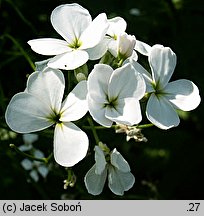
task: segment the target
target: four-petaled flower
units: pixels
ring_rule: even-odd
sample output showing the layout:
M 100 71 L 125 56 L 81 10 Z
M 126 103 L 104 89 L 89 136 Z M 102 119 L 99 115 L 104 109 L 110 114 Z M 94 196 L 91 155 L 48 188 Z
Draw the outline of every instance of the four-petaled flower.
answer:
M 28 43 L 34 51 L 40 54 L 45 55 L 57 55 L 48 61 L 48 67 L 67 70 L 72 70 L 77 68 L 86 63 L 90 59 L 95 59 L 95 55 L 99 59 L 104 53 L 105 49 L 101 46 L 96 46 L 101 42 L 105 35 L 109 26 L 107 20 L 106 14 L 103 13 L 98 15 L 92 22 L 91 16 L 87 10 L 81 6 L 75 3 L 72 4 L 67 4 L 56 7 L 53 11 L 51 15 L 51 22 L 54 28 L 65 40 L 50 38 L 35 39 L 28 41 Z
M 162 129 L 168 129 L 176 126 L 180 123 L 179 117 L 176 111 L 177 110 L 189 111 L 195 109 L 199 104 L 201 99 L 200 98 L 199 91 L 196 85 L 191 81 L 184 79 L 182 79 L 170 82 L 169 81 L 174 71 L 176 64 L 176 56 L 174 52 L 169 48 L 161 45 L 154 45 L 151 50 L 149 57 L 149 63 L 151 68 L 152 76 L 140 65 L 136 62 L 133 63 L 134 67 L 144 76 L 146 83 L 147 91 L 150 95 L 147 104 L 146 115 L 150 122 Z
M 139 100 L 144 96 L 145 92 L 145 83 L 143 77 L 133 68 L 131 64 L 126 64 L 118 69 L 114 70 L 109 66 L 104 64 L 96 64 L 93 70 L 90 74 L 88 78 L 88 97 L 87 95 L 89 111 L 95 121 L 104 126 L 109 127 L 115 122 L 128 125 L 138 124 L 142 119 Z
M 43 72 L 33 72 L 28 79 L 25 91 L 14 95 L 7 108 L 5 116 L 7 123 L 11 129 L 19 133 L 28 133 L 43 130 L 55 124 L 54 139 L 54 157 L 57 163 L 66 167 L 71 167 L 77 163 L 85 157 L 88 149 L 88 137 L 83 131 L 70 121 L 75 121 L 83 117 L 87 111 L 87 103 L 86 99 L 87 91 L 87 81 L 83 81 L 77 84 L 75 88 L 69 93 L 62 104 L 62 100 L 64 92 L 65 84 L 64 76 L 62 72 L 56 69 L 46 68 Z
M 121 34 L 124 34 L 126 29 L 127 25 L 126 21 L 121 17 L 115 17 L 111 19 L 108 19 L 109 27 L 107 33 L 107 35 L 105 39 L 107 39 L 108 43 L 108 49 L 111 54 L 115 57 L 117 57 L 118 45 L 118 39 Z
M 93 195 L 99 195 L 102 191 L 108 174 L 108 185 L 110 189 L 114 194 L 119 195 L 123 195 L 125 190 L 126 191 L 127 191 L 134 185 L 135 179 L 133 175 L 130 171 L 130 168 L 128 163 L 116 149 L 115 149 L 111 152 L 104 152 L 99 146 L 95 146 L 95 159 L 96 163 L 93 166 L 87 173 L 84 180 L 85 182 L 86 187 L 89 193 Z
M 131 51 L 130 49 L 128 52 L 128 57 L 130 57 L 129 53 L 133 54 L 132 55 L 132 58 L 137 61 L 138 57 L 137 53 L 134 51 L 137 51 L 142 54 L 146 56 L 148 56 L 150 52 L 151 48 L 149 45 L 141 41 L 135 39 L 135 36 L 127 35 L 126 31 L 127 25 L 126 21 L 121 17 L 115 17 L 111 19 L 108 19 L 109 24 L 109 28 L 108 28 L 106 40 L 108 40 L 108 49 L 111 54 L 115 57 L 119 56 L 118 55 L 118 52 L 120 48 L 121 44 L 120 39 L 121 35 L 123 39 L 124 35 L 125 37 L 129 38 L 134 42 L 129 44 L 131 44 Z M 133 44 L 134 46 L 133 48 L 132 46 Z
M 39 174 L 44 178 L 46 178 L 49 172 L 49 167 L 47 167 L 44 163 L 37 161 L 32 161 L 26 158 L 25 159 L 21 161 L 21 164 L 24 169 L 28 171 L 31 178 L 36 182 L 38 182 L 39 178 Z M 33 149 L 32 154 L 33 152 L 34 157 L 39 158 L 44 158 L 44 153 L 41 151 L 37 149 Z

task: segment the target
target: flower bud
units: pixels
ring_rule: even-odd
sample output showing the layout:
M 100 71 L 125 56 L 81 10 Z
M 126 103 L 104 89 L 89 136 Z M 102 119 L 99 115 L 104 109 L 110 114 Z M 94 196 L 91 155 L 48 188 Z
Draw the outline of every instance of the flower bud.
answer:
M 87 64 L 85 64 L 79 67 L 74 70 L 74 74 L 77 81 L 79 82 L 83 80 L 86 80 L 88 76 L 88 69 Z
M 126 33 L 121 33 L 123 34 L 119 35 L 118 40 L 118 56 L 121 58 L 125 59 L 131 56 L 136 43 L 136 39 L 135 36 L 129 35 Z

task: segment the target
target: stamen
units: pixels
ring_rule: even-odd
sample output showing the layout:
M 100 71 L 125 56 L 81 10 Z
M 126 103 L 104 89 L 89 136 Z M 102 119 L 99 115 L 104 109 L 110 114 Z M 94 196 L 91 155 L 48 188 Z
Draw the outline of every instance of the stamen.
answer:
M 54 109 L 53 112 L 47 117 L 49 121 L 50 121 L 57 124 L 63 123 L 60 121 L 61 115 L 61 113 L 57 113 Z
M 69 44 L 69 47 L 73 49 L 78 49 L 82 44 L 81 40 L 80 42 L 79 39 L 75 38 L 75 39 L 72 44 Z

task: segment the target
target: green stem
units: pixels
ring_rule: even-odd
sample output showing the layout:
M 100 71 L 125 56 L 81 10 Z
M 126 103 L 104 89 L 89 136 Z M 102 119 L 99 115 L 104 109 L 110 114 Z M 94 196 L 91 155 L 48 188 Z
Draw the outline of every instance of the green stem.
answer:
M 13 149 L 22 156 L 30 159 L 33 160 L 39 161 L 44 163 L 48 163 L 52 157 L 52 154 L 49 155 L 48 158 L 37 158 L 33 156 L 23 152 L 17 148 L 14 144 L 10 144 L 10 147 Z
M 124 61 L 124 59 L 120 59 L 118 63 L 118 67 L 121 67 Z
M 108 50 L 103 57 L 101 59 L 99 63 L 102 64 L 112 65 L 115 59 L 115 58 Z
M 52 153 L 46 158 L 42 158 L 46 161 L 44 162 L 48 164 L 52 158 L 53 157 L 53 153 Z
M 97 145 L 99 144 L 100 140 L 97 134 L 93 121 L 91 117 L 88 117 L 87 119 L 90 125 L 92 131 Z
M 67 80 L 68 83 L 67 88 L 67 92 L 68 94 L 71 90 L 71 74 L 72 72 L 71 71 L 67 71 L 67 75 L 68 73 L 67 77 L 68 81 Z
M 136 126 L 136 127 L 141 129 L 148 128 L 153 126 L 155 125 L 151 123 L 149 124 L 145 124 Z
M 64 188 L 65 189 L 67 189 L 68 185 L 70 187 L 74 187 L 74 186 L 76 182 L 76 177 L 72 169 L 71 168 L 67 168 L 67 179 L 63 182 L 65 183 Z
M 21 53 L 25 58 L 28 62 L 33 70 L 35 70 L 35 66 L 31 59 L 30 58 L 22 47 L 19 43 L 15 38 L 8 34 L 6 34 L 2 36 L 6 37 L 12 41 L 15 46 L 19 49 Z
M 100 126 L 94 126 L 95 131 L 96 130 L 100 130 L 109 129 L 111 128 L 114 129 L 118 126 L 116 125 L 111 125 L 113 126 L 106 128 L 108 127 Z M 151 124 L 146 124 L 134 126 L 137 128 L 142 128 L 140 129 L 147 128 L 154 126 L 154 124 L 153 124 L 149 123 Z M 91 129 L 92 131 L 92 126 L 83 126 L 83 128 L 87 129 Z
M 109 128 L 102 126 L 95 126 L 93 127 L 97 130 L 109 129 Z M 90 126 L 83 126 L 84 129 L 91 129 L 92 131 L 92 127 Z

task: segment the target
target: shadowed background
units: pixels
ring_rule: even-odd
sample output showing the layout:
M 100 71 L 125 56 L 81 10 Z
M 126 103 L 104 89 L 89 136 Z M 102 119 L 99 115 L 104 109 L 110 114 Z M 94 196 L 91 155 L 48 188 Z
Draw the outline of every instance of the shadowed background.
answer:
M 132 140 L 127 143 L 124 134 L 115 134 L 113 130 L 99 130 L 98 134 L 101 140 L 108 145 L 111 149 L 115 147 L 129 163 L 136 180 L 134 187 L 122 197 L 113 195 L 106 185 L 102 194 L 95 197 L 88 194 L 84 185 L 83 178 L 94 162 L 93 148 L 95 144 L 91 131 L 85 130 L 88 134 L 90 139 L 90 155 L 79 163 L 73 169 L 77 177 L 77 181 L 75 187 L 63 190 L 63 181 L 66 177 L 66 170 L 52 163 L 47 179 L 40 178 L 37 183 L 31 180 L 28 172 L 23 169 L 20 163 L 23 158 L 10 148 L 9 144 L 14 143 L 17 147 L 23 144 L 22 135 L 11 135 L 5 123 L 4 115 L 7 104 L 13 95 L 25 89 L 27 76 L 33 72 L 29 62 L 29 57 L 33 62 L 46 59 L 46 56 L 42 56 L 33 52 L 27 43 L 28 40 L 37 38 L 50 37 L 60 38 L 53 28 L 50 22 L 50 15 L 53 9 L 60 4 L 77 2 L 89 10 L 90 14 L 94 17 L 104 11 L 110 19 L 115 16 L 122 16 L 127 22 L 127 33 L 135 35 L 137 39 L 144 41 L 150 45 L 159 44 L 170 47 L 177 54 L 177 65 L 172 80 L 183 78 L 191 80 L 199 87 L 201 96 L 203 100 L 204 75 L 203 66 L 204 48 L 203 44 L 204 34 L 204 13 L 203 0 L 105 0 L 101 1 L 89 0 L 84 1 L 42 0 L 29 1 L 25 0 L 0 0 L 0 7 L 0 199 L 129 199 L 204 199 L 204 147 L 203 138 L 204 126 L 203 103 L 195 110 L 189 113 L 183 113 L 179 127 L 164 131 L 155 127 L 143 130 L 144 135 L 148 138 L 148 143 L 137 143 Z M 37 141 L 33 144 L 36 148 L 41 149 L 47 156 L 52 150 L 52 137 L 41 133 Z M 80 128 L 88 123 L 82 121 Z M 89 65 L 90 71 L 93 66 Z

